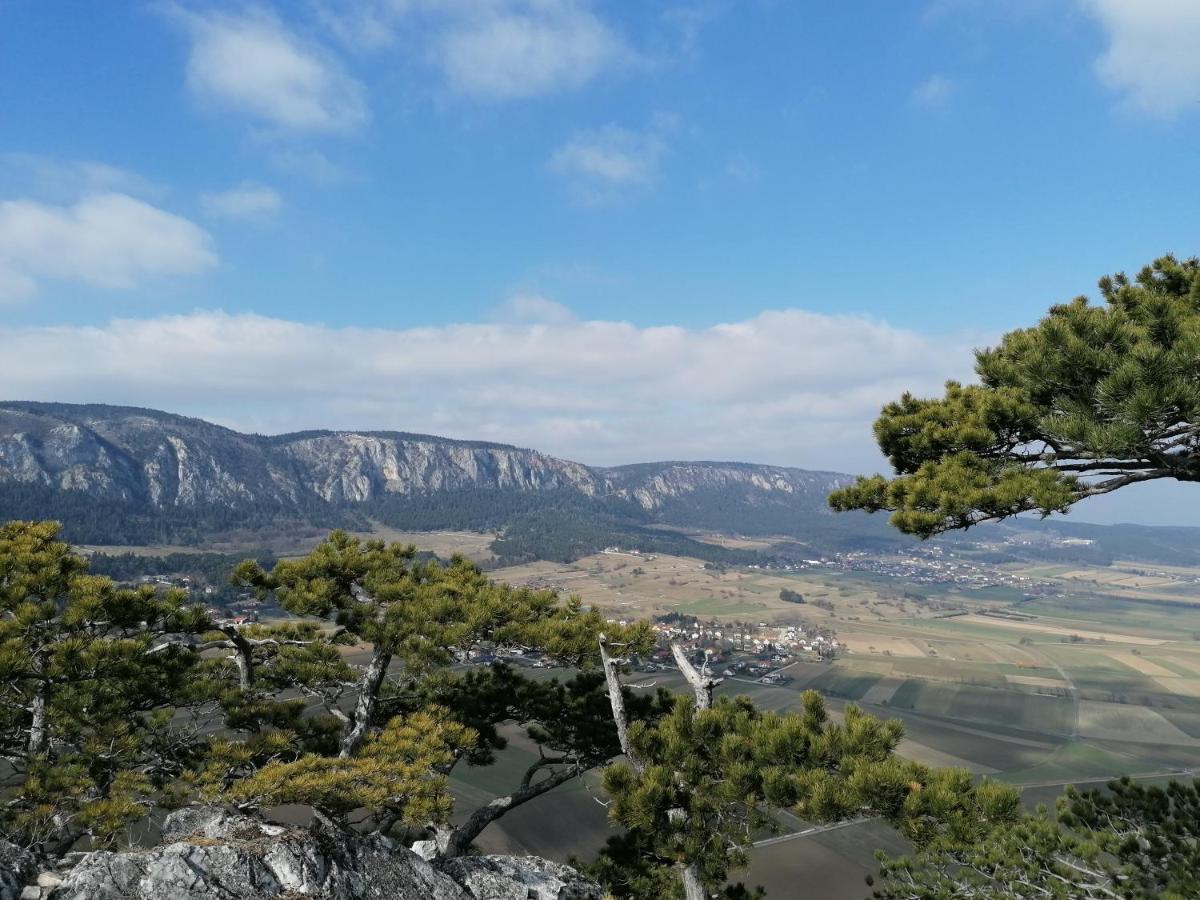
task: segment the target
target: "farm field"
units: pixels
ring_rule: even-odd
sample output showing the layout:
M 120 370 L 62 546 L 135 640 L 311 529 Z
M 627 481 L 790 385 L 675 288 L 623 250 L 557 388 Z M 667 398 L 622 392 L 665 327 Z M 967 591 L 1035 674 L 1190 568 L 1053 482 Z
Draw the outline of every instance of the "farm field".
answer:
M 615 613 L 633 616 L 683 609 L 695 592 L 727 604 L 714 618 L 820 622 L 845 637 L 850 651 L 830 662 L 801 660 L 787 668 L 794 681 L 781 687 L 728 678 L 719 691 L 750 696 L 764 709 L 797 709 L 806 688 L 821 691 L 835 720 L 850 701 L 879 716 L 897 718 L 906 726 L 900 753 L 929 765 L 963 767 L 977 775 L 1020 785 L 1028 804 L 1051 803 L 1065 783 L 1099 784 L 1122 773 L 1152 780 L 1193 772 L 1200 761 L 1200 646 L 1200 610 L 1178 605 L 1170 607 L 1106 595 L 1045 597 L 1010 607 L 974 602 L 971 614 L 941 617 L 908 604 L 907 616 L 884 596 L 885 616 L 863 621 L 883 597 L 871 584 L 834 574 L 791 576 L 754 572 L 713 574 L 693 560 L 631 561 L 607 558 L 572 566 L 522 566 L 521 577 L 558 584 Z M 821 832 L 753 849 L 750 868 L 737 876 L 749 886 L 760 885 L 787 897 L 799 876 L 833 899 L 866 897 L 863 877 L 875 871 L 874 849 L 903 854 L 904 842 L 883 823 L 871 822 Z M 538 813 L 522 810 L 484 834 L 485 848 L 589 858 L 608 832 L 593 784 L 570 785 Z M 832 610 L 778 602 L 776 585 L 831 600 Z M 1011 628 L 1013 621 L 977 613 L 1007 607 L 1027 627 Z M 673 672 L 656 677 L 659 686 L 682 687 Z M 737 611 L 741 604 L 756 605 L 753 617 Z
M 1035 733 L 1005 724 L 972 724 L 902 708 L 867 704 L 873 713 L 900 718 L 907 732 L 899 750 L 905 755 L 931 765 L 966 767 L 976 774 L 1021 785 L 1029 804 L 1052 801 L 1066 782 L 1098 783 L 1122 771 L 1149 777 L 1188 768 L 1198 758 L 1191 748 L 1177 746 L 1155 750 L 1139 742 L 1111 742 Z M 750 886 L 763 885 L 772 896 L 789 897 L 798 877 L 821 888 L 817 896 L 848 899 L 868 896 L 862 879 L 877 870 L 873 854 L 877 848 L 896 855 L 907 851 L 903 840 L 883 822 L 867 822 L 787 840 L 751 850 L 751 866 L 736 877 Z M 478 844 L 483 852 L 532 853 L 558 858 L 592 859 L 610 832 L 596 778 L 569 784 L 506 817 L 485 831 Z M 520 771 L 536 758 L 532 750 L 515 739 L 494 768 L 458 770 L 454 777 L 454 793 L 462 802 L 458 816 L 512 784 Z M 763 708 L 783 710 L 799 707 L 803 685 L 777 687 L 728 679 L 719 690 L 724 693 L 749 695 Z M 830 698 L 827 705 L 837 721 L 847 700 Z M 668 672 L 657 684 L 668 687 L 683 687 L 678 677 Z M 784 834 L 801 825 L 789 819 L 780 823 Z M 826 682 L 820 675 L 805 682 L 819 688 Z M 839 665 L 824 666 L 827 673 L 837 673 Z
M 460 554 L 482 563 L 492 557 L 491 543 L 496 537 L 495 532 L 433 531 L 403 531 L 375 522 L 370 532 L 357 533 L 364 537 L 371 537 L 404 544 L 413 544 L 418 549 L 432 552 L 443 558 L 447 558 L 455 554 Z
M 884 635 L 875 625 L 897 618 L 924 618 L 938 613 L 934 607 L 903 596 L 902 586 L 879 578 L 816 568 L 793 574 L 775 571 L 707 568 L 702 561 L 686 557 L 602 552 L 570 563 L 537 562 L 494 570 L 494 577 L 515 584 L 557 588 L 615 615 L 651 616 L 674 612 L 710 619 L 758 621 L 783 624 L 802 620 L 822 623 L 841 622 L 853 641 L 864 635 Z M 783 588 L 798 592 L 807 600 L 804 604 L 787 603 L 778 598 Z M 915 653 L 900 640 L 894 648 L 903 653 Z M 953 607 L 973 601 L 955 596 Z
M 1200 605 L 1200 571 L 1184 567 L 1126 561 L 1116 561 L 1110 566 L 1053 565 L 1015 567 L 1014 571 L 1027 576 L 1056 581 L 1071 589 L 1093 591 L 1118 598 L 1187 605 Z
M 1181 592 L 1170 603 L 1128 594 L 1193 584 L 1200 571 L 1177 567 L 1164 575 L 1127 562 L 1112 571 L 1068 566 L 1027 567 L 1023 573 L 1066 585 L 1059 595 L 1009 598 L 1009 590 L 969 591 L 816 568 L 797 573 L 751 570 L 713 570 L 689 558 L 611 553 L 593 556 L 568 565 L 540 563 L 496 571 L 496 576 L 512 582 L 556 587 L 621 618 L 678 612 L 720 622 L 795 623 L 833 628 L 845 649 L 833 662 L 801 661 L 787 668 L 793 682 L 783 688 L 736 682 L 725 687 L 751 694 L 767 708 L 788 709 L 808 687 L 822 692 L 835 708 L 851 700 L 880 715 L 900 717 L 908 728 L 905 749 L 915 758 L 1013 780 L 1054 780 L 1191 768 L 1200 758 L 1200 606 L 1189 605 Z M 782 587 L 803 594 L 806 604 L 783 603 L 777 596 Z
M 282 530 L 261 530 L 192 545 L 80 545 L 79 550 L 88 553 L 160 557 L 178 553 L 193 553 L 212 552 L 239 555 L 254 550 L 268 550 L 281 557 L 298 556 L 308 552 L 329 534 L 329 529 L 310 527 L 290 527 Z M 493 532 L 445 531 L 405 531 L 374 522 L 370 530 L 350 532 L 356 536 L 414 545 L 419 549 L 432 552 L 446 558 L 457 553 L 483 563 L 493 556 L 490 546 L 497 535 Z

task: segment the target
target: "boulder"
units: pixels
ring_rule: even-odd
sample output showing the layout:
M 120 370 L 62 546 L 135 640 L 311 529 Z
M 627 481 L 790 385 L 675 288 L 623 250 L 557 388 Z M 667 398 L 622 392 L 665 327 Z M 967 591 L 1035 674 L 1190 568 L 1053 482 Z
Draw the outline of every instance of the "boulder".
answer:
M 18 846 L 7 841 L 0 840 L 0 900 L 19 900 L 24 886 L 37 875 L 37 867 L 31 854 Z
M 597 885 L 584 878 L 572 868 L 537 857 L 467 856 L 445 861 L 440 867 L 465 888 L 474 900 L 601 900 L 603 892 Z
M 151 850 L 88 853 L 49 894 L 51 900 L 294 900 L 305 897 L 341 900 L 600 900 L 601 891 L 570 868 L 535 857 L 475 857 L 449 861 L 440 869 L 393 840 L 350 832 L 318 816 L 308 828 L 277 825 L 221 809 L 183 809 L 168 816 L 163 826 L 163 844 Z

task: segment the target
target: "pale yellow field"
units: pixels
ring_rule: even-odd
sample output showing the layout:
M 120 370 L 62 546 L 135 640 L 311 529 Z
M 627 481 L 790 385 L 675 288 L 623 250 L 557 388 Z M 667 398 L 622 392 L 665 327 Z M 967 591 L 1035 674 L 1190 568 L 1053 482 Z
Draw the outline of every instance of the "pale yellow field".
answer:
M 1019 621 L 972 614 L 957 617 L 955 621 L 969 624 L 1018 630 L 1058 636 L 1068 636 L 1073 635 L 1090 640 L 1100 640 L 1112 642 L 1155 646 L 1165 644 L 1165 640 L 1122 634 L 1114 632 L 1098 632 L 1044 624 L 1037 621 Z
M 906 679 L 902 677 L 892 676 L 886 676 L 874 684 L 863 696 L 861 702 L 865 704 L 881 704 L 890 701 L 896 692 Z
M 855 653 L 889 654 L 898 657 L 922 657 L 927 654 L 919 648 L 909 639 L 878 633 L 855 632 L 839 630 L 838 639 Z
M 1131 652 L 1114 650 L 1105 652 L 1109 657 L 1143 674 L 1159 678 L 1173 678 L 1178 677 L 1175 672 Z
M 1168 678 L 1161 677 L 1154 679 L 1163 689 L 1173 694 L 1194 697 L 1200 697 L 1200 679 L 1189 679 L 1177 677 Z
M 728 536 L 717 534 L 691 534 L 695 540 L 731 549 L 763 550 L 768 549 L 781 540 L 787 540 L 786 538 L 770 539 L 762 539 Z
M 1160 587 L 1175 584 L 1175 579 L 1163 576 L 1139 575 L 1117 569 L 1082 569 L 1064 573 L 1056 577 L 1063 579 L 1078 580 L 1101 584 L 1137 589 Z
M 1181 652 L 1166 655 L 1171 661 L 1188 670 L 1200 675 L 1200 654 L 1192 654 Z
M 1026 571 L 1038 578 L 1047 578 L 1078 587 L 1092 586 L 1110 596 L 1133 600 L 1152 600 L 1175 603 L 1194 604 L 1200 599 L 1200 585 L 1194 582 L 1200 572 L 1194 568 L 1142 564 L 1127 561 L 1115 563 L 1110 567 L 1090 567 L 1082 566 L 1051 575 L 1037 574 L 1046 567 L 1040 566 L 1016 570 Z M 1178 587 L 1193 584 L 1197 590 L 1189 593 L 1177 593 Z M 1148 568 L 1154 571 L 1144 574 Z
M 645 556 L 622 553 L 601 553 L 567 564 L 539 562 L 495 570 L 493 577 L 509 583 L 552 588 L 580 596 L 584 601 L 609 612 L 652 617 L 672 610 L 706 619 L 778 623 L 801 621 L 833 625 L 840 630 L 855 627 L 837 623 L 882 622 L 886 619 L 878 604 L 886 602 L 874 590 L 855 582 L 826 575 L 796 576 L 778 575 L 767 572 L 705 569 L 702 563 L 694 559 L 664 555 Z M 810 601 L 804 604 L 790 604 L 778 599 L 783 587 L 800 592 Z M 816 605 L 816 601 L 828 602 L 833 610 Z
M 452 531 L 418 532 L 401 531 L 378 523 L 373 523 L 372 532 L 364 535 L 398 543 L 415 545 L 417 549 L 432 552 L 444 557 L 460 554 L 474 560 L 482 561 L 494 557 L 489 545 L 497 536 L 492 532 L 474 532 Z
M 1067 683 L 1059 679 L 1037 676 L 1031 676 L 1007 674 L 1005 677 L 1006 681 L 1012 684 L 1036 687 L 1055 688 L 1064 688 L 1068 687 Z
M 1192 738 L 1154 710 L 1137 706 L 1084 700 L 1079 702 L 1079 731 L 1082 736 L 1103 739 L 1200 747 L 1200 739 Z
M 1151 567 L 1153 571 L 1194 578 L 1197 574 L 1196 567 L 1176 566 L 1159 563 L 1154 563 Z M 1148 567 L 1146 563 L 1128 560 L 1115 560 L 1110 568 L 1118 570 L 1141 571 Z

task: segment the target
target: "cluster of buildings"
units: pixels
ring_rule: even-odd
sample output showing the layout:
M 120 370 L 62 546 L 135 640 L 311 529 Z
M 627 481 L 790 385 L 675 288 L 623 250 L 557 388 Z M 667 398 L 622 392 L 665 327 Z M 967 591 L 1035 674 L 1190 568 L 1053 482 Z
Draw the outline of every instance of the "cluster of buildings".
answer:
M 141 584 L 147 584 L 165 588 L 176 588 L 191 592 L 194 587 L 193 579 L 186 575 L 143 575 L 137 580 Z M 200 592 L 204 595 L 209 596 L 215 593 L 215 588 L 210 585 L 205 585 Z
M 756 625 L 707 622 L 670 615 L 652 625 L 660 640 L 643 667 L 643 671 L 657 671 L 675 667 L 671 644 L 679 644 L 698 666 L 706 661 L 710 670 L 728 678 L 743 678 L 767 684 L 784 684 L 792 679 L 782 670 L 796 662 L 833 658 L 843 647 L 828 629 L 790 625 L 776 626 L 760 623 Z
M 1056 593 L 1056 587 L 1052 582 L 1040 580 L 1008 571 L 997 566 L 955 555 L 938 545 L 926 545 L 913 548 L 904 554 L 891 556 L 865 552 L 850 552 L 838 555 L 838 559 L 822 563 L 845 571 L 865 572 L 918 584 L 947 585 L 971 589 L 1003 586 L 1014 587 L 1031 596 Z

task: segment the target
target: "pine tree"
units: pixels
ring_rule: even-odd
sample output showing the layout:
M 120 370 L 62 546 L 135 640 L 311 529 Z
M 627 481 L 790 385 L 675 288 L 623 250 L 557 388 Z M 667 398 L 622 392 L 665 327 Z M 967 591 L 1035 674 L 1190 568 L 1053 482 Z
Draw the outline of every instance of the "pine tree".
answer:
M 830 504 L 837 510 L 892 511 L 891 521 L 899 530 L 922 537 L 1032 510 L 1045 515 L 1064 512 L 1081 499 L 1154 479 L 1200 480 L 1200 261 L 1164 256 L 1141 270 L 1133 280 L 1120 273 L 1099 282 L 1105 306 L 1090 305 L 1084 296 L 1054 308 L 1037 326 L 1005 334 L 999 346 L 976 353 L 977 386 L 949 382 L 941 399 L 919 399 L 908 393 L 885 407 L 875 426 L 876 439 L 895 470 L 895 478 L 867 477 L 831 495 Z
M 222 784 L 237 803 L 252 804 L 265 796 L 278 803 L 285 795 L 303 803 L 285 773 L 303 771 L 306 780 L 351 778 L 379 754 L 382 740 L 418 717 L 440 722 L 449 717 L 460 729 L 429 730 L 434 745 L 421 751 L 437 759 L 436 778 L 445 779 L 458 764 L 487 765 L 505 744 L 500 726 L 521 725 L 542 751 L 509 792 L 473 812 L 457 828 L 446 825 L 443 806 L 430 801 L 429 841 L 421 843 L 422 852 L 444 856 L 462 855 L 487 825 L 523 804 L 615 757 L 620 751 L 598 662 L 599 613 L 584 609 L 577 598 L 563 600 L 554 592 L 515 588 L 489 581 L 476 565 L 458 556 L 447 563 L 418 559 L 413 547 L 358 539 L 337 531 L 305 557 L 278 562 L 269 572 L 249 560 L 237 568 L 235 578 L 297 615 L 327 620 L 328 626 L 319 641 L 332 648 L 337 642 L 369 643 L 371 660 L 353 677 L 300 679 L 295 684 L 316 702 L 320 712 L 277 724 L 282 726 L 222 744 L 203 780 L 208 789 Z M 535 650 L 582 671 L 566 683 L 533 681 L 505 664 L 454 673 L 451 666 L 473 652 L 512 646 Z M 409 807 L 394 803 L 364 807 L 379 830 L 414 824 Z M 334 817 L 345 814 L 336 791 L 325 793 L 305 787 L 305 796 L 333 801 L 321 811 Z M 297 739 L 296 727 L 304 725 L 335 745 L 322 749 L 314 739 Z M 647 647 L 649 630 L 642 626 L 625 630 L 630 640 Z M 629 695 L 629 702 L 646 715 L 656 701 Z M 315 757 L 335 756 L 340 762 Z
M 873 896 L 882 900 L 950 900 L 956 898 L 1083 900 L 1159 900 L 1179 900 L 1200 895 L 1200 781 L 1145 787 L 1126 778 L 1110 782 L 1106 789 L 1081 792 L 1070 786 L 1058 800 L 1054 817 L 1043 806 L 1034 814 L 989 828 L 981 827 L 967 839 L 938 843 L 913 858 L 882 858 L 882 879 Z
M 934 771 L 895 755 L 904 730 L 899 720 L 881 721 L 848 704 L 841 724 L 830 722 L 821 696 L 813 690 L 805 692 L 800 713 L 761 712 L 747 697 L 714 697 L 719 680 L 709 676 L 706 665 L 697 670 L 677 643 L 672 648 L 681 672 L 693 690 L 693 697 L 676 697 L 668 714 L 656 719 L 633 719 L 625 706 L 619 674 L 623 660 L 613 654 L 625 646 L 606 635 L 601 638 L 602 660 L 624 759 L 605 768 L 603 783 L 610 800 L 610 818 L 627 832 L 609 843 L 591 870 L 617 897 L 644 900 L 668 897 L 689 900 L 759 896 L 739 885 L 726 885 L 731 872 L 746 865 L 755 836 L 776 826 L 773 810 L 789 810 L 811 822 L 829 822 L 883 816 L 921 847 L 960 840 L 965 823 L 1011 821 L 1019 800 L 1014 789 L 988 781 L 976 786 L 964 770 Z
M 189 678 L 198 656 L 175 642 L 160 643 L 165 637 L 197 633 L 208 626 L 202 610 L 189 604 L 183 592 L 118 588 L 109 578 L 88 575 L 86 561 L 57 539 L 58 523 L 11 522 L 0 526 L 0 684 L 0 749 L 10 768 L 3 780 L 6 802 L 0 809 L 0 830 L 10 839 L 52 858 L 85 836 L 100 844 L 113 841 L 127 824 L 142 817 L 161 794 L 202 752 L 204 740 L 194 727 L 173 721 L 177 705 L 185 703 Z
M 943 398 L 923 401 L 908 394 L 885 408 L 874 429 L 879 444 L 893 465 L 897 476 L 864 478 L 829 496 L 834 509 L 890 510 L 893 526 L 923 537 L 1029 511 L 1064 512 L 1081 499 L 1158 478 L 1200 482 L 1200 260 L 1165 256 L 1144 267 L 1132 281 L 1122 273 L 1099 281 L 1105 307 L 1090 306 L 1085 296 L 1055 308 L 1036 327 L 1007 333 L 998 347 L 976 353 L 979 385 L 948 384 Z M 917 840 L 917 858 L 881 859 L 883 882 L 875 897 L 893 900 L 941 900 L 945 898 L 1178 898 L 1200 895 L 1200 782 L 1145 788 L 1126 779 L 1110 782 L 1105 791 L 1066 790 L 1053 817 L 1043 808 L 1033 815 L 997 820 L 936 814 L 928 821 L 957 824 L 932 841 Z

